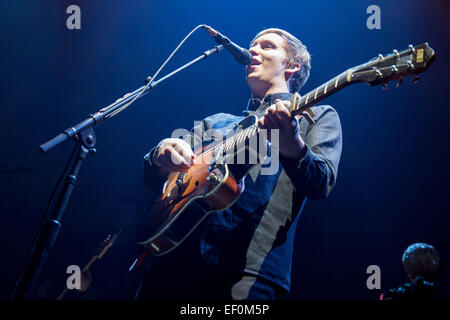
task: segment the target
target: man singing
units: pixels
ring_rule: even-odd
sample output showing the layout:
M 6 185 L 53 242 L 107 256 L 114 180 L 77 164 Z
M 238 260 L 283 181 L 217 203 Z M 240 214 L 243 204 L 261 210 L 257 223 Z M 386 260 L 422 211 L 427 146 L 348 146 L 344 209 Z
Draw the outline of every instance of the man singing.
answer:
M 284 30 L 272 28 L 259 32 L 252 41 L 249 50 L 253 58 L 251 63 L 246 66 L 246 79 L 252 95 L 241 117 L 221 112 L 204 119 L 201 124 L 204 130 L 212 129 L 225 131 L 234 127 L 244 116 L 255 115 L 259 118 L 258 126 L 269 131 L 277 128 L 279 141 L 279 166 L 277 171 L 271 174 L 263 174 L 264 164 L 255 165 L 245 177 L 245 189 L 238 200 L 230 208 L 209 214 L 188 238 L 178 247 L 166 255 L 156 258 L 142 287 L 139 297 L 143 299 L 233 299 L 237 300 L 278 299 L 289 291 L 291 283 L 291 271 L 294 237 L 300 214 L 307 198 L 317 200 L 327 197 L 335 184 L 342 147 L 342 132 L 338 115 L 332 107 L 325 105 L 312 107 L 314 124 L 304 117 L 292 118 L 288 108 L 292 95 L 300 90 L 309 77 L 310 67 L 310 56 L 305 46 L 295 37 Z M 163 140 L 144 157 L 144 180 L 147 186 L 156 193 L 160 193 L 165 176 L 171 171 L 186 171 L 196 159 L 190 146 L 185 140 L 169 138 Z

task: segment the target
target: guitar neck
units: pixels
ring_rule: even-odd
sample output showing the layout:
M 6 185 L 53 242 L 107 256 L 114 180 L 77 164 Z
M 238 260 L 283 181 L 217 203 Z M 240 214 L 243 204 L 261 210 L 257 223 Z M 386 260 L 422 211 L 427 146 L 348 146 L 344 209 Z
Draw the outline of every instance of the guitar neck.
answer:
M 328 81 L 311 91 L 301 97 L 295 106 L 291 110 L 292 117 L 302 113 L 309 108 L 315 105 L 321 101 L 332 95 L 338 91 L 351 84 L 355 83 L 354 78 L 352 82 L 352 78 L 353 74 L 352 69 L 348 69 L 348 70 L 342 73 Z
M 380 84 L 385 84 L 391 80 L 400 79 L 405 76 L 415 75 L 426 70 L 436 57 L 433 49 L 429 47 L 428 43 L 413 47 L 411 44 L 408 49 L 401 52 L 394 50 L 392 54 L 385 56 L 381 55 L 367 62 L 349 69 L 340 74 L 299 98 L 298 93 L 293 97 L 290 109 L 292 117 L 302 113 L 311 107 L 349 85 L 361 82 L 365 82 L 374 86 Z M 221 152 L 230 150 L 240 143 L 258 133 L 259 131 L 257 124 L 256 124 L 227 139 L 220 147 Z
M 236 146 L 255 135 L 258 131 L 258 125 L 256 124 L 249 127 L 226 139 L 223 143 L 218 146 L 218 150 L 219 150 L 218 154 L 222 154 L 227 153 L 227 154 L 236 147 Z
M 348 85 L 355 83 L 354 78 L 352 82 L 352 68 L 335 77 L 303 96 L 297 101 L 295 106 L 291 110 L 292 117 L 293 116 L 300 114 L 312 106 L 325 99 Z M 219 147 L 219 153 L 228 152 L 247 139 L 248 139 L 258 133 L 258 127 L 257 124 L 249 127 L 226 139 Z

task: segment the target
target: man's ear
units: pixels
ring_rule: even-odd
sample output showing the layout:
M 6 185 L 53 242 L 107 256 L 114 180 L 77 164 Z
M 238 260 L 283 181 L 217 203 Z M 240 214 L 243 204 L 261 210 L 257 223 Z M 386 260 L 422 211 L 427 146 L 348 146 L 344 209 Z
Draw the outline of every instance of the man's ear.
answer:
M 286 81 L 294 74 L 300 70 L 300 63 L 297 62 L 297 63 L 292 64 L 287 66 L 285 70 Z

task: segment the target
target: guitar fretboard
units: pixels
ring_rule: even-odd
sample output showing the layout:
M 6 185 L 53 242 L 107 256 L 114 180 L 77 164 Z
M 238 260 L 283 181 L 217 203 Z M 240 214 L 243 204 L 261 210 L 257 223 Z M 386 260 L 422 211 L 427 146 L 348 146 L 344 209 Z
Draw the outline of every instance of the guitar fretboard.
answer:
M 300 98 L 296 105 L 291 112 L 292 116 L 299 114 L 314 105 L 335 93 L 350 84 L 351 84 L 352 70 L 350 69 L 346 71 L 328 81 Z M 260 131 L 257 124 L 255 124 L 245 129 L 241 129 L 235 134 L 227 138 L 222 142 L 214 146 L 211 150 L 214 150 L 215 154 L 221 156 L 227 154 L 235 150 L 235 148 L 243 145 L 245 141 L 255 136 Z
M 346 71 L 326 82 L 320 86 L 306 94 L 302 96 L 298 104 L 291 112 L 294 116 L 303 112 L 307 109 L 328 97 L 350 84 L 351 84 L 352 74 L 352 70 L 350 69 Z
M 228 154 L 232 151 L 238 146 L 239 146 L 245 142 L 246 140 L 251 138 L 256 135 L 256 134 L 259 130 L 257 124 L 256 124 L 244 129 L 243 129 L 239 131 L 234 135 L 229 138 L 226 139 L 223 143 L 219 145 L 214 148 L 216 152 L 217 155 L 221 155 Z

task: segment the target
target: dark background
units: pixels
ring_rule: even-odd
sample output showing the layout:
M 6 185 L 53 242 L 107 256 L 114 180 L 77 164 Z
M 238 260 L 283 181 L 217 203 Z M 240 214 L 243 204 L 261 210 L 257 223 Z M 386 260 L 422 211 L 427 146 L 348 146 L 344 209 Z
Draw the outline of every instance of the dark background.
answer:
M 416 85 L 406 81 L 399 90 L 390 84 L 388 93 L 364 84 L 350 87 L 325 100 L 339 112 L 343 128 L 344 142 L 337 184 L 329 198 L 321 202 L 308 201 L 297 230 L 290 299 L 377 299 L 381 292 L 407 282 L 401 263 L 401 255 L 408 245 L 417 242 L 428 242 L 440 252 L 444 272 L 437 285 L 437 297 L 450 299 L 449 203 L 449 105 L 447 101 L 450 48 L 450 6 L 448 1 L 285 1 L 52 1 L 2 1 L 0 5 L 1 55 L 0 164 L 30 168 L 0 175 L 1 274 L 0 299 L 7 299 L 41 219 L 52 190 L 72 149 L 73 143 L 69 142 L 44 155 L 39 154 L 38 146 L 63 130 L 142 85 L 145 78 L 151 76 L 187 33 L 200 24 L 211 25 L 246 48 L 256 32 L 270 26 L 289 30 L 306 44 L 312 56 L 312 74 L 301 93 L 305 93 L 345 70 L 383 53 L 428 41 L 437 52 L 437 59 Z M 90 290 L 84 294 L 72 292 L 66 297 L 74 299 L 132 299 L 143 270 L 127 275 L 127 269 L 134 258 L 135 248 L 131 240 L 134 204 L 141 205 L 145 194 L 141 181 L 142 157 L 150 148 L 177 128 L 190 129 L 195 121 L 217 112 L 240 113 L 250 95 L 244 76 L 244 70 L 226 51 L 196 65 L 162 84 L 127 110 L 96 129 L 98 153 L 85 161 L 64 218 L 62 229 L 48 260 L 38 292 L 39 297 L 54 299 L 65 285 L 66 267 L 72 264 L 84 265 L 96 251 L 97 246 L 110 232 L 125 230 L 102 260 L 95 262 L 91 269 L 93 280 Z M 186 43 L 163 72 L 167 73 L 213 46 L 215 42 L 200 29 Z M 81 7 L 81 30 L 68 30 L 66 8 L 73 3 Z M 374 3 L 381 8 L 381 30 L 368 30 L 366 8 Z M 378 265 L 381 270 L 381 290 L 369 290 L 366 286 L 368 265 Z

